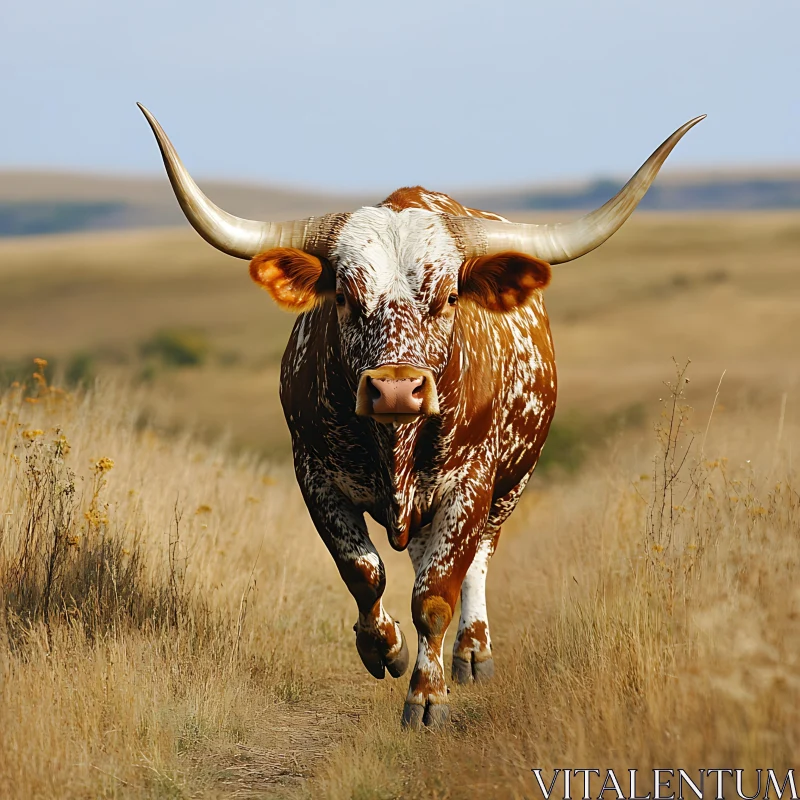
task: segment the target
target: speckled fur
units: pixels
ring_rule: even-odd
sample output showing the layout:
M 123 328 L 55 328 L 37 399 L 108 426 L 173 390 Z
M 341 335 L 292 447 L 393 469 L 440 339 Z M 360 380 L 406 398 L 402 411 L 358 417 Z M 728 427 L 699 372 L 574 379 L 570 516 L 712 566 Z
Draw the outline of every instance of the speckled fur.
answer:
M 556 399 L 556 374 L 550 330 L 541 291 L 537 289 L 525 304 L 501 314 L 466 300 L 450 309 L 446 297 L 457 291 L 463 256 L 446 223 L 445 215 L 499 217 L 465 208 L 446 196 L 416 188 L 397 191 L 379 207 L 355 211 L 342 227 L 331 258 L 338 290 L 348 296 L 345 307 L 324 301 L 298 318 L 282 362 L 281 399 L 292 437 L 297 478 L 313 520 L 359 607 L 357 630 L 383 641 L 383 652 L 391 654 L 399 648 L 399 629 L 380 603 L 385 584 L 384 568 L 366 532 L 365 512 L 385 527 L 394 546 L 407 539 L 416 574 L 411 607 L 420 646 L 407 698 L 407 706 L 424 706 L 426 724 L 431 706 L 447 703 L 441 644 L 463 585 L 462 614 L 454 655 L 477 664 L 492 658 L 484 591 L 486 570 L 503 522 L 513 510 L 537 462 L 553 416 Z M 388 364 L 408 364 L 429 369 L 436 377 L 441 414 L 394 428 L 354 414 L 358 376 L 364 370 Z

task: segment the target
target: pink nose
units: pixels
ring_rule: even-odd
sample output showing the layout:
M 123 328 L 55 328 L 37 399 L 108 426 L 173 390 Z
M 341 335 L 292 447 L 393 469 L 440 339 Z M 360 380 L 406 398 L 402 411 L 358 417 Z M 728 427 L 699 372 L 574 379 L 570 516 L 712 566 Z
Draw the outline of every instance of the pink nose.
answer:
M 369 379 L 374 414 L 415 414 L 420 411 L 423 400 L 423 393 L 419 390 L 424 385 L 425 377 L 403 379 Z

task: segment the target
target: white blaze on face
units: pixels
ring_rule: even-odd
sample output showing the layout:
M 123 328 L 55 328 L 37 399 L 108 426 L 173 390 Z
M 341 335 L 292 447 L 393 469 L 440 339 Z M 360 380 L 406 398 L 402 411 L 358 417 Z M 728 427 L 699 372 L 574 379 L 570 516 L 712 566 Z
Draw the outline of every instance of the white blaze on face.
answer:
M 452 315 L 431 315 L 431 306 L 435 298 L 457 291 L 458 275 L 462 257 L 450 232 L 439 214 L 422 209 L 405 209 L 400 211 L 380 207 L 361 209 L 353 213 L 340 232 L 331 259 L 336 269 L 337 286 L 354 287 L 362 313 L 357 315 L 340 314 L 342 340 L 346 356 L 356 371 L 387 364 L 411 364 L 439 371 L 446 359 L 452 328 Z
M 332 257 L 337 267 L 337 275 L 347 275 L 357 280 L 365 288 L 361 300 L 366 314 L 371 314 L 377 307 L 382 298 L 428 304 L 432 298 L 426 296 L 425 290 L 435 288 L 438 282 L 449 277 L 455 282 L 462 258 L 452 236 L 439 214 L 422 209 L 406 209 L 398 212 L 387 208 L 366 207 L 353 212 L 341 231 Z

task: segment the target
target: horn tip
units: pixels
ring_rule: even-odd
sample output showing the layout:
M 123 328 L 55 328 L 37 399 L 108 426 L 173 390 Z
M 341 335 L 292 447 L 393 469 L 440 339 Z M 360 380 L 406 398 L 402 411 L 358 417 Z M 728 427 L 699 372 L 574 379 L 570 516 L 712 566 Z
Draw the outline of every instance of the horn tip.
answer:
M 148 121 L 152 123 L 154 118 L 150 111 L 141 103 L 137 101 L 136 105 L 143 114 Z

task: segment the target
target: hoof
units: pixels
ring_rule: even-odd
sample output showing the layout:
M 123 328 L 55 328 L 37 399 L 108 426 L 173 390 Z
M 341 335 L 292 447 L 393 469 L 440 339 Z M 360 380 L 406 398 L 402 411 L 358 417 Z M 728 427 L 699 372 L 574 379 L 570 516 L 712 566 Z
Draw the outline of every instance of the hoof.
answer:
M 469 683 L 472 678 L 472 666 L 471 662 L 454 655 L 452 663 L 452 678 L 455 683 L 463 685 Z
M 482 683 L 491 680 L 494 676 L 494 665 L 493 658 L 490 658 L 483 661 L 474 661 L 472 664 L 473 677 L 476 683 Z
M 428 703 L 424 705 L 405 702 L 402 718 L 402 727 L 413 730 L 420 730 L 427 728 L 434 730 L 440 730 L 447 726 L 450 716 L 450 709 L 448 703 Z
M 401 630 L 401 647 L 399 653 L 393 657 L 386 658 L 386 668 L 392 677 L 397 678 L 401 677 L 406 671 L 408 667 L 410 658 L 408 649 L 405 638 Z
M 406 702 L 404 706 L 402 718 L 402 727 L 414 730 L 421 730 L 423 726 L 423 722 L 425 710 L 425 706 L 418 704 L 414 704 Z
M 450 708 L 448 704 L 428 704 L 423 720 L 426 727 L 435 730 L 440 730 L 447 726 L 450 718 Z
M 409 653 L 405 638 L 400 630 L 401 644 L 399 652 L 393 656 L 387 656 L 384 641 L 361 632 L 357 632 L 356 639 L 356 647 L 362 662 L 370 674 L 377 679 L 384 679 L 386 670 L 395 678 L 402 676 L 408 668 L 409 660 Z
M 384 661 L 379 652 L 378 648 L 374 646 L 374 641 L 370 639 L 367 642 L 363 642 L 361 637 L 357 636 L 356 641 L 356 645 L 358 653 L 364 665 L 369 673 L 378 680 L 385 678 L 385 666 Z
M 486 682 L 492 679 L 494 675 L 494 667 L 493 658 L 489 658 L 481 661 L 467 660 L 454 655 L 452 665 L 452 677 L 454 682 L 462 685 L 467 684 L 473 680 L 477 683 L 481 683 Z

